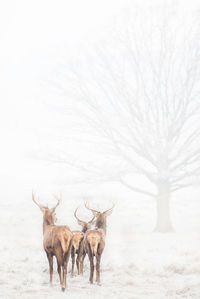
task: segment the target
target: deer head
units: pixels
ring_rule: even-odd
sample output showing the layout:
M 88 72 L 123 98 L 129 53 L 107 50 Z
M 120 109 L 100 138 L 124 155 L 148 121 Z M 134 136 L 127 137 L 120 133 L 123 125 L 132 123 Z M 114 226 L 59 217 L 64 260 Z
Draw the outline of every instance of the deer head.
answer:
M 77 207 L 74 213 L 74 216 L 77 220 L 78 224 L 82 226 L 82 232 L 84 232 L 84 233 L 91 228 L 92 225 L 96 222 L 95 218 L 95 214 L 94 216 L 90 221 L 86 222 L 82 220 L 80 220 L 77 216 L 77 212 L 78 208 Z
M 85 205 L 85 207 L 91 211 L 96 218 L 95 224 L 96 222 L 96 228 L 102 228 L 106 233 L 106 220 L 107 216 L 111 215 L 112 212 L 115 205 L 113 203 L 113 206 L 109 209 L 102 212 L 92 209 L 89 206 L 89 204 L 86 200 Z
M 59 197 L 55 196 L 54 194 L 54 197 L 56 197 L 57 201 L 56 205 L 53 207 L 51 209 L 46 206 L 42 205 L 37 201 L 36 201 L 35 197 L 35 193 L 33 191 L 32 194 L 32 199 L 35 204 L 39 207 L 43 214 L 43 219 L 45 224 L 49 225 L 53 225 L 57 220 L 55 211 L 58 205 L 60 204 L 61 200 L 61 196 Z

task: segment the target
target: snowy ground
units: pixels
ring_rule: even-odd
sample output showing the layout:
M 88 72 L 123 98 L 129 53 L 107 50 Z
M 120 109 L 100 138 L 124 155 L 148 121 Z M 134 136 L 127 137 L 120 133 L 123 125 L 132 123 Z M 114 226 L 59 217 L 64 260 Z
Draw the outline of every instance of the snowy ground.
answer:
M 1 223 L 0 230 L 1 239 L 0 254 L 0 298 L 8 299 L 49 298 L 117 298 L 158 299 L 169 298 L 173 299 L 186 298 L 200 299 L 200 228 L 199 219 L 200 202 L 186 199 L 175 201 L 172 207 L 175 215 L 179 222 L 174 223 L 179 232 L 167 234 L 151 233 L 154 223 L 152 202 L 146 200 L 132 199 L 132 195 L 126 195 L 122 198 L 122 192 L 118 194 L 117 203 L 113 213 L 108 220 L 108 229 L 106 245 L 102 260 L 102 286 L 89 285 L 89 266 L 88 259 L 86 259 L 84 276 L 72 278 L 68 274 L 68 289 L 65 293 L 61 293 L 55 264 L 54 275 L 54 284 L 51 289 L 48 284 L 49 278 L 47 259 L 42 247 L 42 216 L 40 211 L 31 200 L 31 189 L 23 194 L 17 201 L 12 198 L 2 198 L 0 206 L 0 219 Z M 82 201 L 76 189 L 76 194 L 68 194 L 64 192 L 62 205 L 57 210 L 58 224 L 68 224 L 73 230 L 78 228 L 72 212 Z M 92 191 L 93 199 L 91 203 L 103 209 L 108 208 L 111 203 L 104 192 L 95 195 Z M 45 205 L 48 201 L 50 206 L 54 204 L 54 200 L 50 195 L 49 200 L 41 195 L 40 199 Z M 78 215 L 89 219 L 91 215 L 81 207 Z

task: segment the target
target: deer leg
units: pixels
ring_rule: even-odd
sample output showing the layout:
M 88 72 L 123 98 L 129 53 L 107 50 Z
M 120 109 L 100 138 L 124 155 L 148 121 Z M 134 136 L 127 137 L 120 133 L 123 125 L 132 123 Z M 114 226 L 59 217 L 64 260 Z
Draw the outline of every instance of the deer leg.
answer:
M 85 251 L 84 251 L 81 256 L 80 259 L 80 274 L 84 275 L 83 274 L 84 268 L 84 261 L 86 253 Z
M 63 282 L 62 291 L 66 291 L 65 290 L 67 286 L 67 279 L 66 281 L 67 275 L 67 268 L 69 260 L 71 254 L 72 246 L 72 240 L 71 238 L 70 243 L 68 249 L 69 250 L 65 253 L 64 257 L 63 270 Z
M 66 261 L 65 263 L 64 261 L 63 270 L 63 280 L 62 291 L 64 292 L 66 288 L 67 284 L 66 283 L 67 267 Z
M 74 270 L 75 256 L 75 250 L 73 246 L 72 249 L 71 254 L 72 262 L 72 266 L 71 275 L 73 278 L 74 274 Z
M 83 238 L 81 242 L 80 241 L 79 250 L 78 256 L 79 266 L 79 274 L 83 274 L 83 266 L 84 260 L 86 253 L 84 249 L 84 247 Z
M 60 285 L 62 285 L 61 271 L 61 267 L 58 263 L 57 270 L 59 275 Z
M 82 257 L 84 252 L 83 245 L 83 239 L 82 239 L 79 244 L 78 252 L 76 262 L 78 274 L 79 275 L 82 273 L 81 270 Z
M 90 262 L 90 283 L 93 284 L 93 279 L 94 269 L 94 265 L 93 256 L 91 256 L 90 258 L 89 256 Z
M 62 285 L 62 281 L 61 272 L 61 264 L 57 258 L 57 270 L 59 275 L 60 285 Z
M 77 254 L 76 263 L 78 275 L 80 274 L 80 262 L 79 253 Z
M 96 256 L 96 281 L 99 286 L 100 284 L 100 265 L 101 255 L 97 253 Z
M 62 254 L 63 255 L 61 247 L 57 247 L 55 250 L 55 255 L 57 262 L 57 271 L 59 276 L 60 284 L 61 286 L 62 284 L 62 279 L 61 270 L 61 266 L 63 263 L 63 258 Z
M 53 269 L 53 255 L 51 254 L 46 251 L 47 256 L 49 264 L 50 279 L 50 284 L 52 287 L 52 283 Z
M 94 270 L 94 266 L 93 255 L 91 249 L 90 244 L 88 244 L 88 255 L 90 263 L 90 279 L 89 279 L 91 284 L 93 284 L 93 278 Z

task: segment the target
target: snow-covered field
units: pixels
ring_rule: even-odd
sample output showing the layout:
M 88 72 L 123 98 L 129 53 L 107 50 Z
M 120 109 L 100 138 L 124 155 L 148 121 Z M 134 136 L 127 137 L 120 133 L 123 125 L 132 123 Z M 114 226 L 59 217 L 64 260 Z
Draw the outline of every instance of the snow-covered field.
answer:
M 19 193 L 15 195 L 15 190 L 8 190 L 9 198 L 2 198 L 0 206 L 0 234 L 1 238 L 0 255 L 0 298 L 8 299 L 49 298 L 129 298 L 145 299 L 149 298 L 156 299 L 169 298 L 173 299 L 186 298 L 200 299 L 200 226 L 199 219 L 200 203 L 196 200 L 174 200 L 172 205 L 174 220 L 175 218 L 174 225 L 178 232 L 166 234 L 151 233 L 154 223 L 154 207 L 152 202 L 144 199 L 132 198 L 132 194 L 122 191 L 118 192 L 111 190 L 109 199 L 109 189 L 95 193 L 95 188 L 89 193 L 91 205 L 103 209 L 109 208 L 115 197 L 117 203 L 113 213 L 108 219 L 108 228 L 106 246 L 102 259 L 101 286 L 89 284 L 89 262 L 87 257 L 85 261 L 85 271 L 83 277 L 76 276 L 72 279 L 68 273 L 68 288 L 65 293 L 61 293 L 56 268 L 56 262 L 54 268 L 53 287 L 49 287 L 49 276 L 47 259 L 42 246 L 42 216 L 40 211 L 31 199 L 31 189 L 27 188 L 23 195 Z M 58 224 L 67 224 L 73 229 L 79 228 L 73 216 L 73 212 L 76 207 L 83 204 L 78 188 L 74 186 L 75 192 L 63 191 L 63 202 L 57 209 Z M 50 194 L 40 194 L 40 201 L 45 204 L 53 205 L 55 201 Z M 82 207 L 79 211 L 79 218 L 92 218 L 89 212 Z

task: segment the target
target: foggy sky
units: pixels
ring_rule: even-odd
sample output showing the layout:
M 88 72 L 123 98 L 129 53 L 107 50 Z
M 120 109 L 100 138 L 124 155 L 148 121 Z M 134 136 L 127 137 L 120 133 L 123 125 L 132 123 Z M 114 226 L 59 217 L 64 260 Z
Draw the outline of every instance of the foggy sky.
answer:
M 80 46 L 82 42 L 98 40 L 101 34 L 112 21 L 123 9 L 128 7 L 129 3 L 144 7 L 154 5 L 161 4 L 161 1 L 146 1 L 105 0 L 101 1 L 87 0 L 83 1 L 79 0 L 74 1 L 58 0 L 39 0 L 33 1 L 21 0 L 19 1 L 9 0 L 0 3 L 0 36 L 1 40 L 0 55 L 0 97 L 1 101 L 0 108 L 0 136 L 1 140 L 0 155 L 0 176 L 17 174 L 22 176 L 25 174 L 19 171 L 27 167 L 24 158 L 29 150 L 33 150 L 38 147 L 39 139 L 37 133 L 43 128 L 49 128 L 55 124 L 56 118 L 52 111 L 46 111 L 42 102 L 46 96 L 41 84 L 54 70 L 60 59 L 80 50 Z M 198 1 L 162 1 L 164 3 L 171 3 L 182 6 L 180 7 L 185 10 L 197 9 Z

